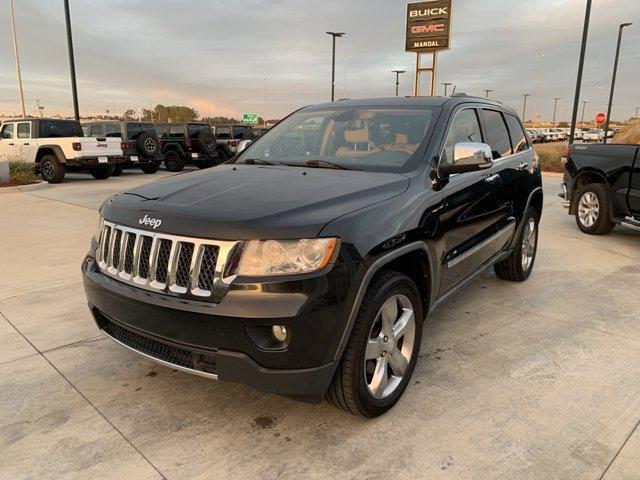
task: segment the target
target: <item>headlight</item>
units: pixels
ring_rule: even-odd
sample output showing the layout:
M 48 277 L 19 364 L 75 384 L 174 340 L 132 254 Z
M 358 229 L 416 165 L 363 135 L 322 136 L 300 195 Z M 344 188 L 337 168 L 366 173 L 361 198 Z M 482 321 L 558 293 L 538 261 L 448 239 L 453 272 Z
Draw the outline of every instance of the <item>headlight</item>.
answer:
M 332 257 L 338 242 L 336 238 L 323 238 L 319 239 L 287 240 L 250 240 L 246 245 L 238 269 L 238 276 L 266 276 L 299 274 L 315 272 L 325 267 Z

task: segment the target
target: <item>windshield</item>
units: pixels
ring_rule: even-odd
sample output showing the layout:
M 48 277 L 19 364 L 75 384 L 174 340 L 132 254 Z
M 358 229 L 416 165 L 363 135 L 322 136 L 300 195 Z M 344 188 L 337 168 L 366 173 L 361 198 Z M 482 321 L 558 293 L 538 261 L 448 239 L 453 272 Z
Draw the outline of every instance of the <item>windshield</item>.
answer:
M 430 129 L 435 120 L 436 109 L 424 107 L 348 107 L 323 110 L 301 111 L 290 116 L 269 130 L 236 159 L 236 163 L 266 163 L 323 167 L 350 168 L 359 170 L 389 172 L 407 171 L 415 167 L 420 159 L 414 159 L 414 154 Z

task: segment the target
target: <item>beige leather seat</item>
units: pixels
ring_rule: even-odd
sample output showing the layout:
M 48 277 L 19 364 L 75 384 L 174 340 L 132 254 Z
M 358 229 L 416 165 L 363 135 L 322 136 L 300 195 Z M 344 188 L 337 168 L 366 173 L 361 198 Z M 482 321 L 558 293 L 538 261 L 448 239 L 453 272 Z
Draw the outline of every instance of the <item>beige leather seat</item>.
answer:
M 371 153 L 375 148 L 371 141 L 368 126 L 366 123 L 362 129 L 354 130 L 345 130 L 344 137 L 347 145 L 339 147 L 336 153 L 337 156 L 343 156 L 366 155 Z
M 417 148 L 417 145 L 408 143 L 409 139 L 408 135 L 399 133 L 395 135 L 395 140 L 394 144 L 389 144 L 381 145 L 381 149 L 385 151 L 400 151 L 408 153 L 413 154 Z

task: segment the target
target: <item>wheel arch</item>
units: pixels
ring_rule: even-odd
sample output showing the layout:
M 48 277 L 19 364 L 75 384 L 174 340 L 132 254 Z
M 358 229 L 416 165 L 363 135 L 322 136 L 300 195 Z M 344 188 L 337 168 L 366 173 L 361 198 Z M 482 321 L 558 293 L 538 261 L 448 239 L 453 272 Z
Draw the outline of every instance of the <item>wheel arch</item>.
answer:
M 365 264 L 365 269 L 349 313 L 347 324 L 344 330 L 334 357 L 335 362 L 340 360 L 346 346 L 362 302 L 369 286 L 376 277 L 384 271 L 393 270 L 408 276 L 415 282 L 420 292 L 425 317 L 433 307 L 437 291 L 439 277 L 436 272 L 435 253 L 429 244 L 423 241 L 419 241 L 400 246 L 392 251 L 386 252 L 375 257 Z
M 589 169 L 585 170 L 582 170 L 576 175 L 572 181 L 571 195 L 569 213 L 575 216 L 577 205 L 577 195 L 584 186 L 591 184 L 605 184 L 609 189 L 609 184 L 604 173 L 597 170 Z
M 41 147 L 40 145 L 36 154 L 35 163 L 39 164 L 43 156 L 48 155 L 54 155 L 57 157 L 58 161 L 62 163 L 66 163 L 66 158 L 60 146 L 56 145 L 42 145 Z

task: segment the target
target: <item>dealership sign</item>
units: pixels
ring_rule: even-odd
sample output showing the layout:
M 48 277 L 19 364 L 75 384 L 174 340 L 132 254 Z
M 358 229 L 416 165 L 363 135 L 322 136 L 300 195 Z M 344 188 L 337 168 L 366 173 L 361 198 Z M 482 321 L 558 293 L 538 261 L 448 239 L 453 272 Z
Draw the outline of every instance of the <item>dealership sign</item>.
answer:
M 442 50 L 448 50 L 450 47 L 450 39 L 452 0 L 434 0 L 407 4 L 406 33 L 406 51 L 420 53 L 433 53 Z

